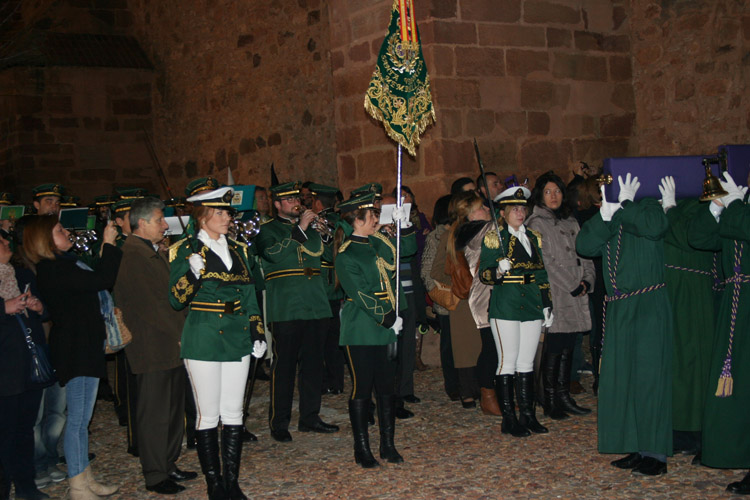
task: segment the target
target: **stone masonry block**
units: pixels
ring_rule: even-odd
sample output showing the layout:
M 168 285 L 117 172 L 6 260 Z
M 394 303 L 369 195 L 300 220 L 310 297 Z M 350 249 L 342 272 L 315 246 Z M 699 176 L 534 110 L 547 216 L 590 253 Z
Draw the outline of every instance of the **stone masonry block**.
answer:
M 370 49 L 370 44 L 367 42 L 355 45 L 350 48 L 348 54 L 348 60 L 355 62 L 365 62 L 369 61 L 371 56 Z
M 341 128 L 337 129 L 337 150 L 343 152 L 348 152 L 360 149 L 362 145 L 362 137 L 361 128 L 357 126 L 353 127 Z
M 549 53 L 546 51 L 539 51 L 508 49 L 506 52 L 507 75 L 512 76 L 527 76 L 531 73 L 538 72 L 549 73 Z
M 457 6 L 458 0 L 435 0 L 429 3 L 429 12 L 428 10 L 429 17 L 436 18 L 455 18 L 457 14 Z M 419 16 L 420 11 L 424 9 L 417 10 L 417 15 Z
M 349 155 L 338 155 L 338 168 L 339 178 L 341 182 L 352 181 L 356 178 L 356 166 L 355 161 L 353 156 Z
M 391 146 L 385 149 L 381 149 L 363 152 L 356 156 L 357 179 L 360 184 L 371 182 L 376 182 L 384 178 L 386 172 L 391 173 L 395 163 L 395 148 Z
M 147 115 L 151 113 L 151 99 L 114 99 L 112 102 L 113 115 Z
M 607 81 L 607 62 L 605 57 L 574 54 L 555 53 L 552 68 L 553 68 L 553 75 L 559 78 L 569 78 L 575 80 L 602 81 Z
M 552 24 L 577 24 L 581 23 L 581 13 L 579 9 L 559 4 L 535 0 L 529 0 L 524 3 L 523 21 L 527 23 Z
M 563 116 L 563 136 L 574 138 L 591 135 L 595 133 L 595 120 L 593 116 L 575 114 L 577 115 L 567 115 Z
M 16 114 L 29 115 L 41 112 L 43 109 L 43 98 L 40 96 L 17 95 L 14 96 L 15 106 L 14 106 Z
M 572 151 L 566 140 L 561 142 L 546 140 L 541 141 L 527 142 L 521 146 L 520 155 L 520 166 L 522 170 L 529 171 L 542 169 L 559 168 L 562 166 L 569 165 L 572 159 Z
M 498 127 L 508 135 L 515 137 L 521 136 L 527 132 L 528 117 L 526 112 L 518 112 L 509 111 L 505 112 L 499 112 L 495 113 L 495 121 Z
M 434 43 L 464 45 L 477 43 L 477 32 L 475 23 L 463 22 L 453 22 L 437 20 L 432 23 Z
M 504 61 L 504 51 L 500 49 L 465 47 L 455 47 L 456 65 L 456 76 L 502 76 L 505 74 Z
M 613 81 L 630 81 L 632 77 L 632 69 L 630 56 L 613 56 L 608 56 L 609 70 L 609 78 Z
M 424 168 L 425 175 L 448 174 L 456 174 L 464 172 L 471 169 L 473 171 L 475 163 L 475 155 L 472 142 L 468 140 L 464 141 L 455 141 L 443 140 L 435 147 L 427 148 L 425 153 Z
M 479 80 L 481 103 L 481 107 L 485 109 L 502 110 L 516 110 L 520 109 L 520 79 L 507 77 L 498 77 L 494 78 L 486 77 Z
M 49 124 L 50 128 L 75 128 L 79 126 L 77 118 L 68 117 L 66 118 L 49 118 Z
M 382 35 L 388 24 L 390 17 L 390 9 L 379 9 L 369 10 L 352 14 L 351 19 L 351 40 L 363 40 L 371 37 L 374 35 Z
M 547 44 L 548 48 L 557 48 L 562 47 L 567 48 L 572 47 L 572 42 L 573 38 L 571 30 L 552 28 L 546 28 Z
M 469 21 L 494 22 L 504 22 L 513 23 L 519 21 L 521 16 L 521 0 L 493 0 L 489 1 L 476 0 L 461 3 L 461 19 Z
M 550 130 L 550 117 L 548 113 L 544 112 L 528 112 L 528 131 L 529 135 L 548 135 Z
M 633 87 L 627 84 L 620 84 L 615 86 L 615 88 L 612 93 L 611 102 L 616 106 L 626 111 L 635 111 L 635 99 Z
M 369 65 L 363 65 L 351 69 L 344 74 L 338 74 L 334 80 L 334 91 L 337 98 L 343 98 L 361 94 L 367 89 L 368 83 L 372 75 L 373 67 Z
M 425 58 L 429 67 L 430 63 L 432 65 L 429 69 L 431 77 L 442 76 L 453 76 L 455 67 L 454 60 L 454 48 L 451 46 L 431 45 L 431 46 L 423 48 Z
M 438 124 L 443 138 L 455 138 L 463 135 L 463 113 L 459 110 L 451 109 L 440 110 Z
M 603 137 L 629 137 L 633 134 L 633 130 L 635 122 L 635 114 L 629 113 L 631 114 L 619 115 L 612 115 L 602 116 L 600 120 L 600 132 Z
M 434 102 L 441 107 L 472 107 L 476 108 L 480 106 L 479 83 L 475 80 L 436 78 L 432 80 L 432 90 Z
M 513 25 L 515 24 L 490 24 L 480 23 L 477 25 L 478 33 L 478 42 L 480 46 L 498 46 L 505 47 L 509 46 L 532 47 L 545 47 L 546 43 L 545 31 L 544 27 Z
M 558 106 L 565 108 L 568 102 L 571 88 L 567 85 L 555 84 L 556 83 L 528 80 L 523 80 L 521 83 L 521 105 L 523 109 L 532 110 L 545 110 L 552 107 Z
M 495 126 L 495 113 L 491 110 L 482 109 L 480 110 L 470 110 L 466 112 L 466 135 L 472 137 L 479 137 L 489 135 L 493 133 Z

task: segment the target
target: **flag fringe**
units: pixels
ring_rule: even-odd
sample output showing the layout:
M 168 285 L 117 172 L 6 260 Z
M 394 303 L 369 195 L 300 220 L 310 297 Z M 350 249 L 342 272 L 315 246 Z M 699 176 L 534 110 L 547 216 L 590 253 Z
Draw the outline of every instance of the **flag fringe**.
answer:
M 380 109 L 372 104 L 369 97 L 365 97 L 364 108 L 372 118 L 382 123 L 388 136 L 407 150 L 412 157 L 416 157 L 416 148 L 421 142 L 421 136 L 428 126 L 436 122 L 436 117 L 434 107 L 430 110 L 430 113 L 422 117 L 417 124 L 417 131 L 413 143 L 409 143 L 404 136 L 394 131 Z
M 719 379 L 718 386 L 715 395 L 717 397 L 728 397 L 732 395 L 733 391 L 733 377 L 730 375 L 722 375 Z

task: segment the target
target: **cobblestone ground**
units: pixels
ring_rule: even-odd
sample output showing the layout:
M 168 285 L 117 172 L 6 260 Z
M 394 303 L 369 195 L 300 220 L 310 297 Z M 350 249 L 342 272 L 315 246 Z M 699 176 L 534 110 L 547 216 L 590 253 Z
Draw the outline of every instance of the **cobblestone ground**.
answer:
M 267 429 L 268 382 L 257 381 L 248 424 L 250 430 L 259 436 L 259 442 L 244 445 L 240 484 L 248 497 L 270 499 L 405 499 L 625 498 L 629 499 L 674 498 L 686 499 L 731 498 L 723 489 L 728 483 L 740 479 L 745 471 L 718 470 L 690 465 L 691 457 L 677 456 L 669 459 L 669 474 L 653 479 L 634 478 L 629 472 L 613 468 L 609 463 L 615 456 L 599 454 L 596 449 L 596 413 L 557 423 L 540 416 L 540 421 L 550 429 L 550 434 L 519 439 L 500 434 L 500 418 L 484 416 L 479 409 L 467 410 L 444 396 L 439 368 L 415 373 L 417 395 L 423 399 L 420 404 L 408 405 L 417 414 L 413 419 L 397 421 L 396 443 L 406 462 L 401 465 L 384 464 L 379 469 L 365 470 L 354 464 L 345 395 L 324 395 L 321 414 L 324 421 L 339 424 L 342 431 L 332 435 L 301 433 L 292 428 L 293 442 L 282 444 L 271 439 Z M 126 454 L 125 428 L 119 426 L 111 404 L 99 401 L 91 427 L 91 449 L 97 456 L 92 469 L 109 483 L 120 484 L 120 491 L 112 499 L 137 499 L 158 497 L 145 490 L 138 459 Z M 205 499 L 205 484 L 201 478 L 185 483 L 187 490 L 177 496 L 182 499 Z M 182 469 L 200 471 L 196 451 L 184 449 L 178 465 Z M 66 481 L 43 490 L 55 498 L 65 498 L 67 485 Z M 594 408 L 597 402 L 590 392 L 577 397 L 579 404 Z M 371 426 L 371 440 L 377 456 L 378 430 Z M 582 381 L 589 390 L 591 381 L 589 376 Z

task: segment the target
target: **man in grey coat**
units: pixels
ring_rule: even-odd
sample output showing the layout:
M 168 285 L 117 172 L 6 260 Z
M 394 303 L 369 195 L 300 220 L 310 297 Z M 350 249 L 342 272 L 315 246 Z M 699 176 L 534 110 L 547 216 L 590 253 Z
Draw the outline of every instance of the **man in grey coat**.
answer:
M 122 310 L 124 322 L 132 334 L 133 340 L 125 349 L 129 365 L 137 380 L 137 399 L 136 422 L 140 459 L 147 490 L 162 494 L 175 494 L 185 489 L 179 482 L 196 478 L 198 473 L 179 470 L 176 465 L 182 445 L 186 377 L 180 355 L 180 341 L 185 318 L 183 312 L 176 311 L 169 305 L 169 264 L 167 258 L 158 249 L 167 228 L 163 213 L 164 205 L 160 200 L 148 197 L 133 201 L 130 213 L 131 235 L 122 246 L 123 256 L 114 290 L 118 307 Z

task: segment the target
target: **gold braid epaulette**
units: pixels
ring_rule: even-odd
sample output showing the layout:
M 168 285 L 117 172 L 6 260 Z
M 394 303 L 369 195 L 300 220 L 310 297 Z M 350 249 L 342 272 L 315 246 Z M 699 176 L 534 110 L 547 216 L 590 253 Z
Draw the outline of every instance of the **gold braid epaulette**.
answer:
M 351 240 L 347 240 L 339 247 L 338 252 L 338 253 L 342 253 L 343 252 L 350 246 L 351 242 Z
M 379 232 L 377 232 L 371 236 L 382 241 L 389 247 L 393 254 L 393 260 L 395 263 L 396 257 L 396 249 L 392 242 L 386 236 Z M 390 270 L 395 270 L 395 264 L 392 269 Z
M 538 247 L 541 251 L 542 247 L 542 237 L 540 233 L 532 229 L 528 228 L 526 228 L 528 231 L 536 237 L 538 245 Z
M 484 239 L 484 245 L 489 249 L 496 249 L 500 248 L 500 243 L 496 229 L 491 229 L 485 234 Z
M 185 242 L 187 238 L 184 238 L 179 240 L 173 244 L 169 247 L 169 261 L 170 263 L 175 260 L 176 257 L 179 250 L 179 247 Z
M 242 242 L 234 240 L 228 238 L 228 242 L 229 241 L 233 243 L 243 250 L 244 255 L 246 259 L 249 259 L 248 252 L 248 245 Z

